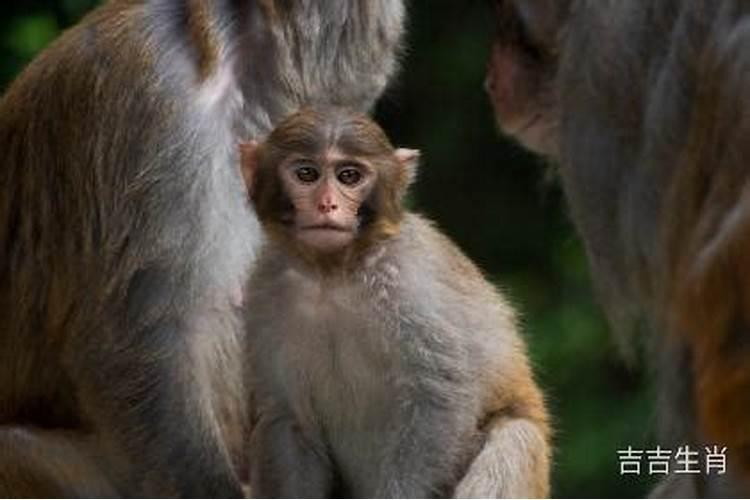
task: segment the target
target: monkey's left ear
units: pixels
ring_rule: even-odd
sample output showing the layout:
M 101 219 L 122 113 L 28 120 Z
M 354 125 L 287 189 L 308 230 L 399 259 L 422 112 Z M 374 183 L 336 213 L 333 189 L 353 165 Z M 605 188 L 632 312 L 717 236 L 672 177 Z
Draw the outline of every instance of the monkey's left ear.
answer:
M 255 140 L 239 143 L 241 172 L 247 189 L 250 196 L 252 197 L 256 170 L 257 169 L 258 157 L 259 142 Z
M 402 168 L 403 188 L 404 190 L 412 184 L 416 178 L 420 156 L 421 156 L 421 152 L 416 149 L 399 148 L 395 150 L 395 156 Z

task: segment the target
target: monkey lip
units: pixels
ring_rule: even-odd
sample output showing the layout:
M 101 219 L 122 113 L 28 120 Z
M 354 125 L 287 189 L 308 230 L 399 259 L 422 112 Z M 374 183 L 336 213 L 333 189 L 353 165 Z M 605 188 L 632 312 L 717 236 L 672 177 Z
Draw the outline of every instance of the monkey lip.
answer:
M 522 135 L 527 133 L 531 130 L 541 121 L 542 117 L 542 113 L 536 113 L 524 121 L 523 121 L 512 124 L 508 126 L 508 132 L 514 135 Z
M 324 231 L 347 232 L 351 232 L 351 229 L 347 227 L 338 225 L 331 223 L 324 223 L 318 224 L 305 226 L 300 229 L 306 231 Z
M 329 222 L 318 224 L 312 224 L 300 227 L 298 234 L 300 241 L 309 247 L 325 253 L 339 250 L 349 245 L 354 237 L 354 230 L 341 225 Z

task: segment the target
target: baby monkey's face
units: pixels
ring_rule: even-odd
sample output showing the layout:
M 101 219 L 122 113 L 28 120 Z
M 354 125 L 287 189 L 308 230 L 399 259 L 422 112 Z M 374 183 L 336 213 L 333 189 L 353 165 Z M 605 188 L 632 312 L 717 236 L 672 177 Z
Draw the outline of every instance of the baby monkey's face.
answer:
M 313 250 L 324 253 L 339 251 L 352 244 L 359 234 L 363 204 L 371 194 L 377 180 L 377 170 L 365 161 L 344 154 L 336 148 L 328 149 L 322 156 L 312 157 L 294 154 L 279 165 L 278 176 L 295 213 L 292 219 L 288 221 L 294 238 L 302 244 Z
M 270 236 L 295 251 L 299 250 L 315 259 L 323 255 L 327 262 L 330 255 L 354 247 L 355 253 L 366 250 L 377 242 L 397 234 L 403 213 L 402 198 L 414 175 L 419 154 L 417 150 L 394 148 L 381 128 L 366 115 L 340 108 L 308 109 L 297 112 L 281 122 L 263 143 L 251 141 L 240 145 L 242 172 L 258 217 Z

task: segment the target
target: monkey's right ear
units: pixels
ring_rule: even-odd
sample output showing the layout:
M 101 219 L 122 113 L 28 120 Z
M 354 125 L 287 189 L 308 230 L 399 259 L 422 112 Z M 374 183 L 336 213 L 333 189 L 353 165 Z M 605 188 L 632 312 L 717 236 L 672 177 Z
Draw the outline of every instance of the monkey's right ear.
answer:
M 404 190 L 412 184 L 416 178 L 420 156 L 421 156 L 421 152 L 416 149 L 399 148 L 395 150 L 395 156 L 402 168 L 403 176 L 403 188 Z
M 259 142 L 255 140 L 239 143 L 241 172 L 247 189 L 250 196 L 252 197 L 254 188 L 255 173 L 256 173 L 258 162 L 258 156 Z

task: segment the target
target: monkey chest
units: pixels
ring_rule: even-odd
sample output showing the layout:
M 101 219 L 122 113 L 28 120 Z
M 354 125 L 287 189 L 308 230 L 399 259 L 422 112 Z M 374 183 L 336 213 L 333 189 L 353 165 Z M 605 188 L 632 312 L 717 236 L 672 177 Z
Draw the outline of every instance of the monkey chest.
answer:
M 399 369 L 395 352 L 397 348 L 388 342 L 390 334 L 378 321 L 373 320 L 375 312 L 361 309 L 343 311 L 332 304 L 321 305 L 316 311 L 291 311 L 291 319 L 295 326 L 285 331 L 291 340 L 277 352 L 274 372 L 284 372 L 282 392 L 291 401 L 306 401 L 297 411 L 314 413 L 315 421 L 322 417 L 325 422 L 334 422 L 339 430 L 365 423 L 375 407 L 384 409 L 390 405 L 397 388 L 395 375 Z M 376 415 L 372 415 L 374 421 L 383 421 Z
M 307 288 L 304 283 L 295 282 L 294 297 L 290 297 L 282 314 L 277 314 L 273 325 L 265 325 L 266 334 L 259 340 L 266 344 L 257 361 L 267 366 L 259 367 L 266 375 L 274 373 L 275 397 L 283 396 L 290 410 L 302 420 L 328 422 L 341 432 L 347 429 L 377 428 L 394 404 L 395 382 L 399 366 L 396 346 L 386 320 L 387 312 L 371 305 L 357 289 L 339 289 L 322 293 L 317 288 Z
M 361 311 L 357 314 L 344 314 L 334 308 L 328 310 L 324 307 L 318 310 L 315 322 L 302 315 L 296 321 L 298 328 L 292 333 L 296 338 L 276 354 L 275 371 L 283 374 L 278 394 L 283 394 L 286 399 L 285 406 L 294 420 L 324 443 L 341 469 L 339 473 L 346 484 L 365 484 L 372 479 L 372 467 L 381 460 L 390 431 L 398 422 L 399 401 L 403 399 L 402 368 L 399 362 L 398 347 L 389 343 L 390 333 L 378 321 L 363 321 L 372 311 Z
M 289 419 L 313 441 L 319 443 L 329 451 L 345 488 L 355 488 L 359 496 L 372 496 L 386 481 L 385 473 L 399 456 L 402 437 L 419 431 L 414 422 L 437 430 L 450 429 L 462 434 L 464 428 L 456 423 L 462 412 L 461 391 L 453 390 L 436 374 L 453 372 L 443 364 L 455 361 L 444 352 L 437 356 L 425 342 L 438 335 L 438 331 L 427 332 L 415 327 L 415 321 L 407 321 L 408 311 L 397 309 L 396 301 L 392 309 L 353 290 L 323 296 L 297 282 L 293 295 L 277 294 L 286 306 L 282 313 L 265 308 L 270 313 L 256 321 L 262 334 L 254 340 L 262 345 L 252 365 L 263 380 L 264 394 L 274 402 L 262 406 L 280 411 L 282 420 Z

